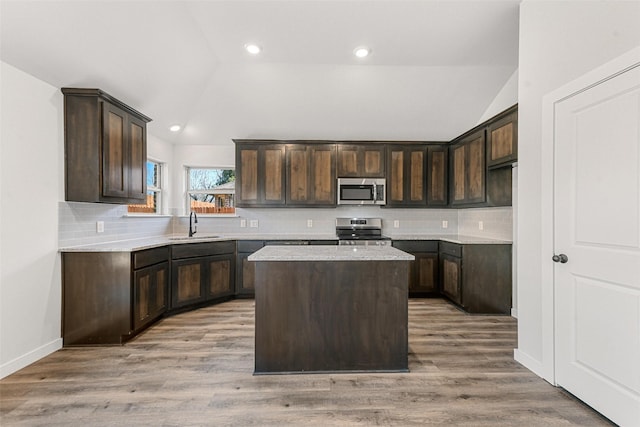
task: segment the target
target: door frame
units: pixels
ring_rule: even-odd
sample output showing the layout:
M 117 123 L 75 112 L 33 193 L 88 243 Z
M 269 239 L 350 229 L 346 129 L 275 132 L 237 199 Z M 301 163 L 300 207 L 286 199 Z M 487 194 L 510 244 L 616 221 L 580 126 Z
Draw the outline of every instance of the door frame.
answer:
M 540 375 L 552 384 L 557 386 L 555 367 L 555 323 L 556 315 L 554 265 L 551 259 L 554 253 L 554 231 L 555 145 L 555 110 L 556 104 L 572 96 L 596 86 L 633 68 L 640 67 L 640 47 L 631 50 L 545 95 L 542 101 L 541 177 L 541 279 L 542 349 L 542 363 Z

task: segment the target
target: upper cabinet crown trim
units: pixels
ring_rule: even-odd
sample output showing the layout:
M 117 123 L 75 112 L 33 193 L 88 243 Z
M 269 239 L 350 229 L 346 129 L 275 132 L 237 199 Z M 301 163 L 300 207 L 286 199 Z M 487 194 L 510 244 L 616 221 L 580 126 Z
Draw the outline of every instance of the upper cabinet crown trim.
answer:
M 140 112 L 132 108 L 118 99 L 99 89 L 95 88 L 70 88 L 66 87 L 60 89 L 64 95 L 96 97 L 96 96 L 108 101 L 112 104 L 128 113 L 136 116 L 147 123 L 152 121 L 152 119 Z

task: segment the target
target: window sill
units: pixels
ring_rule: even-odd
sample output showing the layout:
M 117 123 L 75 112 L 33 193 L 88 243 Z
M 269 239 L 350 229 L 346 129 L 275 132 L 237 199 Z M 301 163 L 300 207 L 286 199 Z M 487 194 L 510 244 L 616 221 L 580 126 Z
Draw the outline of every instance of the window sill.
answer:
M 197 217 L 200 218 L 236 218 L 240 216 L 236 213 L 230 214 L 232 213 L 226 214 L 218 214 L 196 213 Z M 178 217 L 183 218 L 189 218 L 189 215 L 178 215 Z
M 158 214 L 142 213 L 128 213 L 123 216 L 125 217 L 134 217 L 141 218 L 139 217 L 158 218 L 170 218 L 173 216 L 171 215 Z

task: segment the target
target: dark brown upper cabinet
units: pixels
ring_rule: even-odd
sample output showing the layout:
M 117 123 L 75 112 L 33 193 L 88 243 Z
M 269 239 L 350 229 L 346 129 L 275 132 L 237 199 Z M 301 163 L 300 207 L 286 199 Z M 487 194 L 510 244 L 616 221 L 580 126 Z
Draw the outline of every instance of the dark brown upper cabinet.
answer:
M 484 203 L 486 200 L 486 177 L 485 154 L 485 129 L 483 128 L 454 142 L 450 148 L 450 165 L 451 169 L 450 180 L 451 205 L 454 206 Z
M 358 178 L 362 177 L 385 178 L 385 162 L 386 146 L 383 144 L 357 144 L 339 143 L 337 150 L 337 173 L 339 178 L 348 177 L 353 177 Z
M 427 156 L 427 206 L 440 207 L 448 206 L 448 145 L 433 145 L 428 147 Z
M 286 148 L 286 205 L 291 206 L 319 206 L 332 207 L 336 206 L 337 183 L 336 170 L 336 144 L 314 143 L 303 143 L 299 144 L 288 144 Z
M 387 150 L 387 197 L 386 206 L 394 207 L 426 206 L 426 188 L 427 187 L 426 176 L 427 147 L 421 144 L 411 145 L 397 145 L 389 144 Z
M 241 207 L 274 206 L 280 206 L 285 204 L 285 144 L 252 142 L 247 144 L 236 139 L 236 206 Z
M 455 207 L 512 206 L 512 163 L 517 160 L 517 105 L 515 105 L 479 125 L 452 141 L 449 152 L 449 190 L 450 206 Z
M 518 114 L 516 110 L 489 123 L 487 127 L 487 165 L 489 169 L 500 167 L 511 164 L 517 160 Z
M 151 119 L 98 89 L 63 88 L 64 101 L 65 153 L 65 200 L 81 202 L 128 203 L 138 203 L 146 198 L 146 125 Z

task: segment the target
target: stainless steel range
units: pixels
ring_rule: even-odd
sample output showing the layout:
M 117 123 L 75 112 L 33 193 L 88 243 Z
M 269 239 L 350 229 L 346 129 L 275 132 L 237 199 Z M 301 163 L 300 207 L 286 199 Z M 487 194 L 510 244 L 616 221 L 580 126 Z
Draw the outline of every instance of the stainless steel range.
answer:
M 336 234 L 340 245 L 368 245 L 383 246 L 390 245 L 390 238 L 382 235 L 382 220 L 379 218 L 336 218 Z

